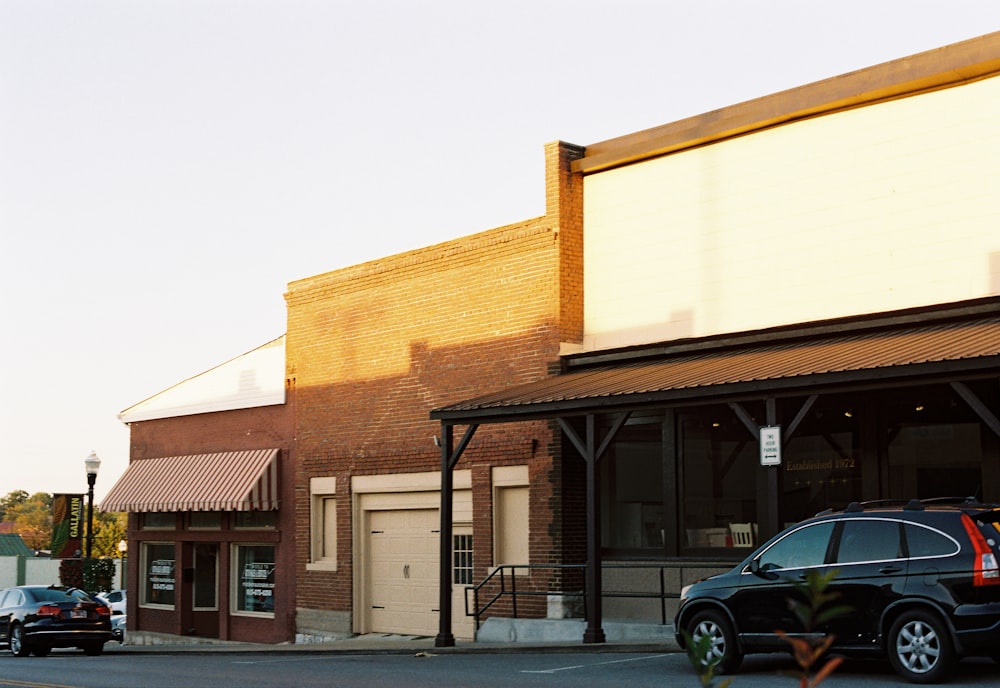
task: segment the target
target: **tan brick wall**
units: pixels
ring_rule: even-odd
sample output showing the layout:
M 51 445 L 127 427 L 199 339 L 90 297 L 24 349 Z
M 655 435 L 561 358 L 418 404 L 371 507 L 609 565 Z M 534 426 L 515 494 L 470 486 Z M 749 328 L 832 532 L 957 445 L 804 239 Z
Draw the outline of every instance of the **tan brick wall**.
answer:
M 569 336 L 582 338 L 582 298 L 566 313 L 560 298 L 582 283 L 582 272 L 568 277 L 559 266 L 568 254 L 582 261 L 581 197 L 564 201 L 561 196 L 581 185 L 566 172 L 578 149 L 560 144 L 547 146 L 547 216 L 290 283 L 286 296 L 288 307 L 287 349 L 290 404 L 297 408 L 296 555 L 298 607 L 345 611 L 352 607 L 351 476 L 440 470 L 440 451 L 433 442 L 441 427 L 428 416 L 433 408 L 545 377 L 558 365 L 559 343 Z M 482 426 L 457 467 L 472 470 L 477 576 L 488 568 L 492 538 L 490 466 L 528 464 L 531 477 L 532 557 L 549 561 L 561 547 L 562 528 L 553 526 L 552 511 L 560 509 L 562 470 L 553 459 L 553 434 L 546 422 Z M 338 489 L 338 571 L 307 571 L 309 532 L 309 478 L 335 475 Z M 568 232 L 561 229 L 559 217 L 572 218 Z M 562 322 L 573 320 L 567 334 Z

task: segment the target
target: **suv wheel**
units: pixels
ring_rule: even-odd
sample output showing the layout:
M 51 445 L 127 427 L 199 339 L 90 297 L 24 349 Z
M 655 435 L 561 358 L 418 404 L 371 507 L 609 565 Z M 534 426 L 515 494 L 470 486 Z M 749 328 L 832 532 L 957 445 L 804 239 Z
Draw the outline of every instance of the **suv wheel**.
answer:
M 702 662 L 714 665 L 716 674 L 730 674 L 737 670 L 742 661 L 743 656 L 738 647 L 736 641 L 735 633 L 729 621 L 720 612 L 708 610 L 695 614 L 688 626 L 688 632 L 692 643 L 696 644 L 707 636 L 711 638 L 708 653 Z M 694 648 L 689 646 L 689 653 Z
M 936 615 L 923 611 L 911 611 L 900 616 L 891 627 L 888 639 L 888 657 L 895 671 L 901 676 L 911 682 L 918 683 L 937 683 L 950 676 L 956 661 L 956 655 L 949 637 L 947 628 Z

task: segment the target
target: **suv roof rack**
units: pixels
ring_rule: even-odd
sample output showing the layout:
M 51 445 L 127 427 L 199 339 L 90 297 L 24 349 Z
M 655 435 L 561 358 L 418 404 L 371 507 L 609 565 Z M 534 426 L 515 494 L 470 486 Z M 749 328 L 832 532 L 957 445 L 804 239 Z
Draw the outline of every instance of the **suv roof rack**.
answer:
M 945 496 L 920 499 L 914 498 L 909 499 L 891 498 L 861 501 L 853 501 L 841 510 L 830 507 L 815 514 L 817 516 L 825 515 L 841 511 L 845 513 L 855 513 L 862 512 L 869 508 L 900 506 L 905 510 L 924 510 L 925 506 L 939 504 L 952 504 L 981 506 L 980 501 L 974 496 Z

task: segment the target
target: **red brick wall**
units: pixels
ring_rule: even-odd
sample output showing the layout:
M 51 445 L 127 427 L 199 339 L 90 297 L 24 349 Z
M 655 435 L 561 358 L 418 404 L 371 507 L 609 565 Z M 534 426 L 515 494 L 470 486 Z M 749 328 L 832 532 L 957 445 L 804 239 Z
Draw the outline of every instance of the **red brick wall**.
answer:
M 147 458 L 269 448 L 289 448 L 294 431 L 294 421 L 291 405 L 286 404 L 247 409 L 200 414 L 136 422 L 130 425 L 130 457 L 132 461 Z
M 352 601 L 351 519 L 350 476 L 440 470 L 440 450 L 432 443 L 441 426 L 428 418 L 432 408 L 543 378 L 558 366 L 559 342 L 569 336 L 582 337 L 582 296 L 568 309 L 560 305 L 563 294 L 579 294 L 582 271 L 575 278 L 559 268 L 567 256 L 582 265 L 582 231 L 575 219 L 565 230 L 559 224 L 560 214 L 580 219 L 582 196 L 572 202 L 559 199 L 569 186 L 581 184 L 566 171 L 577 149 L 554 143 L 547 148 L 547 216 L 291 283 L 288 293 L 287 365 L 297 419 L 296 533 L 299 607 L 348 611 Z M 490 564 L 492 535 L 490 466 L 528 463 L 531 480 L 531 557 L 544 561 L 560 557 L 562 530 L 553 520 L 551 511 L 561 509 L 562 469 L 553 462 L 558 455 L 549 424 L 538 422 L 482 426 L 456 468 L 472 469 L 477 576 Z M 307 571 L 309 532 L 309 478 L 336 475 L 338 494 L 338 572 Z
M 131 514 L 129 521 L 129 553 L 136 565 L 128 567 L 129 588 L 140 591 L 139 556 L 142 540 L 186 542 L 208 541 L 220 543 L 220 573 L 229 576 L 228 565 L 232 565 L 228 547 L 233 542 L 262 541 L 275 542 L 277 559 L 274 620 L 229 615 L 228 580 L 220 580 L 219 638 L 250 642 L 281 642 L 294 640 L 295 634 L 295 583 L 294 572 L 295 492 L 294 421 L 292 405 L 287 404 L 135 422 L 130 425 L 130 461 L 162 457 L 269 448 L 281 448 L 279 522 L 276 532 L 263 534 L 259 531 L 232 531 L 224 514 L 222 531 L 192 531 L 181 528 L 174 532 L 138 530 L 137 515 Z M 172 611 L 138 608 L 138 593 L 130 604 L 130 626 L 141 630 L 186 635 L 189 624 L 180 607 L 191 602 L 185 599 Z M 186 550 L 178 545 L 178 574 L 184 564 Z

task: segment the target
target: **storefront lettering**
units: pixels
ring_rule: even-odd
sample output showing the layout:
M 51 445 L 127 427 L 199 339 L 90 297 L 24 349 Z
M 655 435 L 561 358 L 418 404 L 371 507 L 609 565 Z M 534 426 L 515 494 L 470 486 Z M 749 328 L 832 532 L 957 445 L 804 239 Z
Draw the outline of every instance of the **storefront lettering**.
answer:
M 152 590 L 170 591 L 174 591 L 174 560 L 155 560 L 150 563 L 149 570 L 149 580 Z
M 244 568 L 243 577 L 245 579 L 267 579 L 273 574 L 274 564 L 268 563 L 247 563 Z
M 274 577 L 275 565 L 271 562 L 247 562 L 243 565 L 241 584 L 245 611 L 272 611 L 274 604 Z
M 785 471 L 813 471 L 843 469 L 853 469 L 857 466 L 854 457 L 837 457 L 839 458 L 823 459 L 786 460 Z

